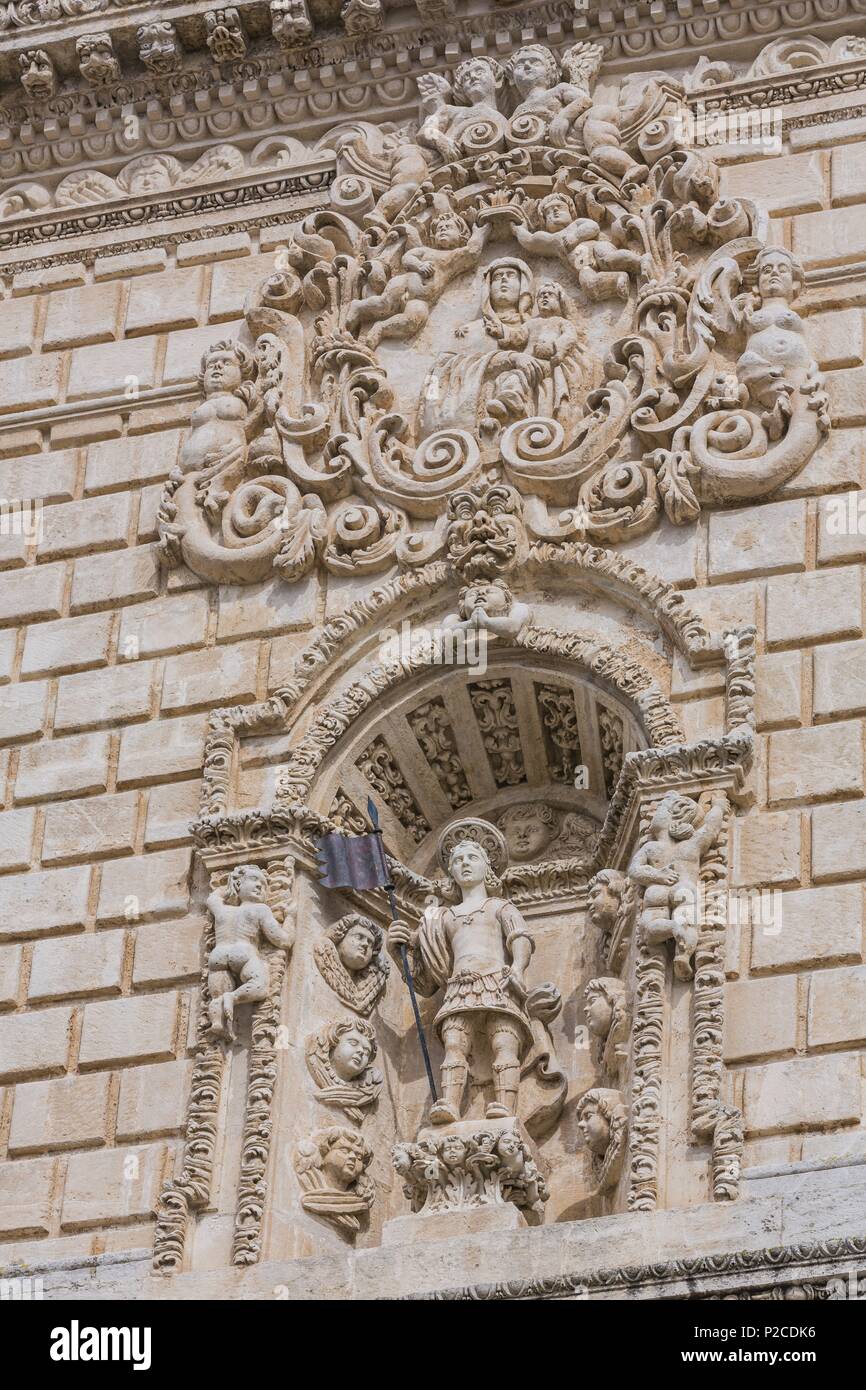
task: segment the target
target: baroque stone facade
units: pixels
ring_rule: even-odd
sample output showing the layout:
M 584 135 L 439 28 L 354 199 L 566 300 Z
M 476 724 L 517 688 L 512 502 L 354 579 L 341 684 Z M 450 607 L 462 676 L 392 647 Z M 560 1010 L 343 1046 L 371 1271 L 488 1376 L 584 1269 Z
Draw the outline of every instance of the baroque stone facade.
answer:
M 0 772 L 0 1268 L 42 1272 L 49 1291 L 95 1285 L 104 1298 L 305 1297 L 442 1299 L 844 1298 L 866 1269 L 866 963 L 864 959 L 866 426 L 866 31 L 859 4 L 608 6 L 369 0 L 177 3 L 168 17 L 133 0 L 5 0 L 0 6 Z M 367 835 L 373 799 L 393 890 L 321 885 L 321 837 Z

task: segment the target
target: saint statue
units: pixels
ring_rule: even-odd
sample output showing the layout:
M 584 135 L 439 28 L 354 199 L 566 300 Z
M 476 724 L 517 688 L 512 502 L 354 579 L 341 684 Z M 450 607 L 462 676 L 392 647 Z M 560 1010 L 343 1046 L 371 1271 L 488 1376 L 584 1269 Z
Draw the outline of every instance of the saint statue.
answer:
M 386 946 L 398 960 L 401 946 L 407 946 L 417 991 L 429 996 L 444 988 L 444 996 L 433 1026 L 446 1049 L 441 1071 L 441 1097 L 429 1112 L 432 1124 L 445 1124 L 460 1120 L 467 1081 L 480 1082 L 484 1052 L 489 1054 L 494 1096 L 484 1111 L 487 1120 L 517 1115 L 521 1078 L 538 1068 L 537 1082 L 548 1089 L 547 1101 L 524 1117 L 528 1128 L 543 1111 L 545 1122 L 559 1113 L 564 1095 L 564 1078 L 557 1068 L 546 1024 L 560 1011 L 561 999 L 554 985 L 547 984 L 530 991 L 525 978 L 533 950 L 533 939 L 519 910 L 501 894 L 499 877 L 508 860 L 504 835 L 494 826 L 482 820 L 464 819 L 447 828 L 440 839 L 438 856 L 450 879 L 443 895 L 452 901 L 429 905 L 416 932 L 400 920 L 390 926 Z

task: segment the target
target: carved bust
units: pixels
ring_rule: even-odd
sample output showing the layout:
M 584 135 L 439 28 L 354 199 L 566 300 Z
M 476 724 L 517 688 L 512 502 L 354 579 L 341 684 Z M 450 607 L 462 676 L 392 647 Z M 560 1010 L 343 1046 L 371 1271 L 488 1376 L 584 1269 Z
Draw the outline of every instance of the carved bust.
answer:
M 305 1051 L 308 1070 L 317 1088 L 317 1098 L 320 1102 L 340 1108 L 357 1124 L 362 1121 L 365 1110 L 375 1104 L 382 1087 L 383 1079 L 381 1072 L 372 1065 L 377 1049 L 374 1031 L 369 1022 L 361 1019 L 339 1021 L 326 1026 L 307 1038 Z
M 627 1138 L 627 1111 L 620 1091 L 595 1087 L 584 1094 L 577 1106 L 578 1125 L 585 1145 L 591 1156 L 592 1173 L 596 1192 L 606 1191 L 615 1186 L 621 1173 Z
M 320 973 L 340 1000 L 360 1015 L 369 1016 L 383 993 L 390 968 L 382 951 L 384 938 L 381 929 L 369 918 L 359 913 L 350 913 L 338 920 L 314 946 L 314 957 Z
M 589 981 L 584 989 L 585 1012 L 588 1029 L 596 1040 L 600 1064 L 604 1071 L 616 1073 L 625 1053 L 625 1045 L 628 1035 L 628 1015 L 626 1003 L 626 988 L 623 981 L 615 977 L 597 977 Z

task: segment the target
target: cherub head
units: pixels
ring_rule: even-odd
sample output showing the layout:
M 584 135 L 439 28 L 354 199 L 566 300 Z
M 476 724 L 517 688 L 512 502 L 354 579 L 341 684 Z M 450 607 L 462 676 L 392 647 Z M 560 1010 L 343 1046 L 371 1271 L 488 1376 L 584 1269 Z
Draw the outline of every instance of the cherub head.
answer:
M 359 1078 L 370 1066 L 376 1054 L 377 1048 L 374 1030 L 366 1020 L 339 1021 L 327 1029 L 325 1037 L 331 1068 L 342 1081 L 350 1082 Z
M 804 273 L 801 265 L 789 251 L 780 247 L 766 247 L 759 254 L 757 260 L 757 288 L 761 299 L 781 298 L 790 303 L 804 284 Z
M 321 1170 L 332 1188 L 345 1190 L 359 1178 L 372 1159 L 372 1150 L 359 1133 L 342 1126 L 335 1126 L 318 1133 L 315 1138 L 319 1153 Z
M 577 1111 L 578 1125 L 586 1145 L 594 1155 L 603 1156 L 609 1147 L 612 1137 L 618 1139 L 625 1123 L 626 1112 L 620 1091 L 603 1088 L 594 1088 L 584 1094 L 578 1104 Z
M 478 581 L 461 589 L 458 600 L 458 609 L 462 618 L 469 618 L 476 609 L 482 609 L 487 616 L 506 616 L 511 609 L 513 598 L 507 585 L 500 579 Z
M 237 395 L 248 402 L 254 393 L 255 361 L 251 353 L 239 343 L 225 340 L 212 345 L 202 356 L 198 379 L 199 385 L 205 397 L 220 394 Z
M 596 929 L 604 931 L 612 928 L 618 912 L 625 885 L 624 875 L 620 871 L 612 869 L 605 869 L 600 871 L 593 877 L 588 886 L 588 917 L 590 922 Z
M 267 875 L 265 870 L 255 865 L 243 864 L 233 869 L 229 875 L 226 887 L 226 898 L 231 897 L 238 903 L 260 902 L 264 900 L 267 887 Z
M 441 1156 L 442 1160 L 448 1168 L 458 1168 L 464 1163 L 467 1152 L 467 1145 L 459 1135 L 453 1134 L 443 1137 L 441 1149 Z
M 508 1169 L 513 1173 L 518 1172 L 525 1168 L 525 1157 L 523 1147 L 517 1132 L 507 1130 L 501 1134 L 496 1143 L 496 1151 Z
M 558 63 L 550 50 L 537 43 L 522 48 L 514 55 L 506 66 L 506 72 L 521 97 L 525 98 L 536 89 L 548 90 L 555 86 L 559 78 Z
M 351 972 L 356 972 L 366 969 L 381 952 L 383 943 L 383 934 L 378 925 L 369 918 L 359 913 L 353 913 L 345 916 L 328 929 L 328 936 L 334 944 L 339 958 L 345 968 Z
M 589 1031 L 595 1036 L 603 1040 L 608 1037 L 615 1022 L 624 1015 L 625 1005 L 625 984 L 615 977 L 599 977 L 590 980 L 584 989 L 585 1012 Z
M 464 219 L 451 211 L 441 213 L 432 219 L 429 228 L 430 243 L 434 248 L 444 250 L 455 249 L 464 245 L 469 238 L 470 234 L 469 228 Z
M 698 802 L 687 796 L 672 791 L 663 798 L 653 817 L 650 829 L 652 834 L 656 835 L 666 830 L 673 840 L 682 840 L 689 838 L 699 827 L 703 819 L 703 814 Z
M 556 234 L 571 225 L 577 215 L 571 199 L 565 194 L 561 192 L 551 192 L 539 201 L 536 211 L 541 223 L 542 229 L 552 234 Z
M 505 78 L 504 68 L 494 59 L 485 57 L 472 57 L 459 65 L 454 74 L 453 91 L 457 100 L 468 106 L 481 105 L 496 106 L 496 99 L 504 84 Z
M 568 303 L 564 289 L 553 280 L 547 279 L 540 282 L 535 292 L 535 309 L 537 314 L 542 317 L 555 317 L 568 318 Z
M 559 817 L 554 808 L 543 802 L 533 802 L 513 806 L 506 809 L 498 819 L 499 826 L 506 836 L 510 857 L 517 862 L 526 862 L 536 859 L 555 840 L 559 827 Z

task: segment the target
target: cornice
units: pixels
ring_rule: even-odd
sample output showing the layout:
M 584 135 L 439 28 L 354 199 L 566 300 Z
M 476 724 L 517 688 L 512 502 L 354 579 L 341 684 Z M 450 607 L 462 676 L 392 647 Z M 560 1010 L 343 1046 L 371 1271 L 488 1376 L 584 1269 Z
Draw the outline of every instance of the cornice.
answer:
M 760 1297 L 785 1285 L 812 1287 L 800 1296 L 814 1299 L 831 1297 L 825 1283 L 853 1264 L 859 1275 L 866 1255 L 866 1236 L 851 1236 L 755 1250 L 745 1250 L 579 1272 L 460 1287 L 406 1295 L 404 1301 L 508 1301 L 621 1297 L 634 1293 L 649 1298 L 718 1298 L 727 1295 L 746 1299 Z
M 413 5 L 387 9 L 382 30 L 355 37 L 330 29 L 307 44 L 284 50 L 270 37 L 268 7 L 262 2 L 235 5 L 251 33 L 244 58 L 217 64 L 205 48 L 203 6 L 123 7 L 115 1 L 110 7 L 51 32 L 34 29 L 8 30 L 0 39 L 0 178 L 15 179 L 92 164 L 107 169 L 119 160 L 150 149 L 203 148 L 219 139 L 258 138 L 271 131 L 295 130 L 314 140 L 343 119 L 406 121 L 415 115 L 415 75 L 421 71 L 452 68 L 470 54 L 490 53 L 504 59 L 521 44 L 538 39 L 557 51 L 584 37 L 604 44 L 606 76 L 652 67 L 691 67 L 702 53 L 711 52 L 715 60 L 742 58 L 777 36 L 816 34 L 827 38 L 861 27 L 866 0 L 804 0 L 762 5 L 733 0 L 671 0 L 578 10 L 574 0 L 554 0 L 507 9 L 491 5 L 437 24 L 424 23 Z M 165 19 L 177 16 L 184 48 L 177 71 L 160 77 L 142 70 L 134 34 L 143 17 Z M 83 83 L 74 65 L 74 36 L 79 30 L 111 32 L 122 68 L 120 80 L 97 87 Z M 14 60 L 37 39 L 57 65 L 58 95 L 43 101 L 30 100 L 19 85 Z M 714 87 L 708 102 L 754 102 L 763 91 L 775 93 L 773 101 L 802 99 L 816 79 L 803 79 L 799 69 L 794 77 L 753 80 L 745 97 L 737 79 L 735 94 Z M 862 66 L 850 63 L 819 78 L 825 91 L 863 86 Z M 72 5 L 88 0 L 57 0 Z

